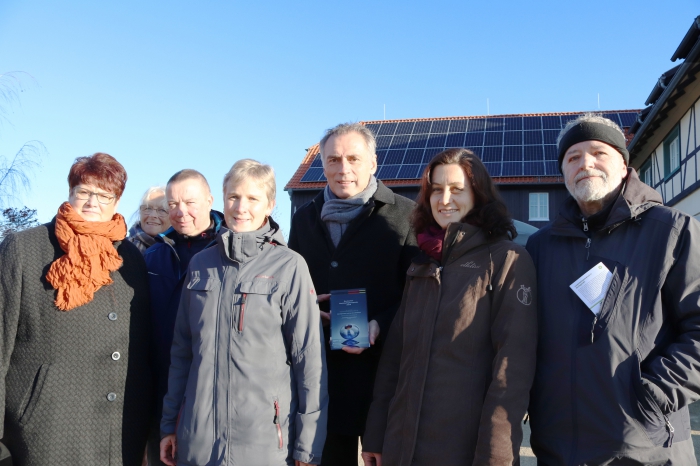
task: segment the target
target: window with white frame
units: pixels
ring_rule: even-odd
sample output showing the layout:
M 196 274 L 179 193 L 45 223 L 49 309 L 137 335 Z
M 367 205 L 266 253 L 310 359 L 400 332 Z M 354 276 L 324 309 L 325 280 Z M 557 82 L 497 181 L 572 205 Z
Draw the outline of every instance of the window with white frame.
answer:
M 679 128 L 677 125 L 668 135 L 664 142 L 664 153 L 665 177 L 668 177 L 677 171 L 680 167 L 680 141 Z
M 649 186 L 653 186 L 653 182 L 652 169 L 651 160 L 648 160 L 640 169 L 640 179 Z
M 529 221 L 549 221 L 549 208 L 548 193 L 529 193 Z

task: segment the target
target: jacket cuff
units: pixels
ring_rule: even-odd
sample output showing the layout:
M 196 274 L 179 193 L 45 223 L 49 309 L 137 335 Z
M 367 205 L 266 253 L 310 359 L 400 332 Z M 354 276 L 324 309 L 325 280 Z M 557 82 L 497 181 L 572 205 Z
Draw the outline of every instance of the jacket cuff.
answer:
M 293 458 L 298 461 L 305 463 L 313 464 L 315 465 L 319 465 L 321 461 L 321 457 L 319 456 L 316 457 L 311 453 L 304 452 L 299 450 L 295 450 L 293 454 Z
M 160 439 L 162 440 L 165 436 L 173 434 L 175 434 L 175 424 L 170 424 L 172 423 L 165 424 L 161 423 L 160 430 Z

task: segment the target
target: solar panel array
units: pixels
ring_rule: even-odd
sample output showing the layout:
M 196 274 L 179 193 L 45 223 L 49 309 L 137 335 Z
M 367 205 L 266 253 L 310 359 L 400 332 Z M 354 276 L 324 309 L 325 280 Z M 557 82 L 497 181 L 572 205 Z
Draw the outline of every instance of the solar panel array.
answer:
M 378 164 L 377 178 L 382 180 L 403 179 L 418 179 L 432 157 L 447 148 L 462 147 L 470 149 L 479 156 L 493 177 L 548 176 L 561 176 L 557 164 L 556 137 L 568 121 L 576 118 L 581 114 L 561 115 L 494 117 L 454 120 L 428 120 L 397 122 L 370 122 L 365 125 L 376 135 Z M 325 181 L 320 156 L 318 154 L 300 182 Z M 601 114 L 625 128 L 630 127 L 637 117 L 636 111 Z

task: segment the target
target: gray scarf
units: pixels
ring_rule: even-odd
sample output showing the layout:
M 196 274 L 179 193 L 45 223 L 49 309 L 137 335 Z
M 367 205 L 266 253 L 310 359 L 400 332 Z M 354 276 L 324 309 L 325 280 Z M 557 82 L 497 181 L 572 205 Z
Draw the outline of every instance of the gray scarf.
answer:
M 347 228 L 348 224 L 358 216 L 363 210 L 365 206 L 375 193 L 377 189 L 377 181 L 374 175 L 372 175 L 368 185 L 363 191 L 353 196 L 346 199 L 339 199 L 330 189 L 329 185 L 326 186 L 324 192 L 324 203 L 321 213 L 321 218 L 327 226 L 333 243 L 337 247 L 342 236 Z

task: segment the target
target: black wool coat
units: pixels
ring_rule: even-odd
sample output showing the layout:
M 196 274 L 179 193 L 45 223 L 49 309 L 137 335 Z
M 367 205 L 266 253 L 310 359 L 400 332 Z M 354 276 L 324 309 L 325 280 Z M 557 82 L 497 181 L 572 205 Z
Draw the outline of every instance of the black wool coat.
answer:
M 379 180 L 377 190 L 364 211 L 349 224 L 337 247 L 334 246 L 327 228 L 320 215 L 324 202 L 323 192 L 297 210 L 293 217 L 288 246 L 306 259 L 317 294 L 325 294 L 333 290 L 367 288 L 368 320 L 377 320 L 380 327 L 380 342 L 358 355 L 349 354 L 341 350 L 330 350 L 328 329 L 324 327 L 328 375 L 329 403 L 328 432 L 347 435 L 362 435 L 371 401 L 375 374 L 381 352 L 381 342 L 385 337 L 401 301 L 405 280 L 405 275 L 413 257 L 418 253 L 415 237 L 409 223 L 411 213 L 415 205 L 413 201 L 394 193 Z M 329 311 L 329 303 L 321 303 L 321 310 Z
M 150 363 L 150 324 L 148 279 L 144 261 L 138 249 L 126 239 L 113 244 L 124 261 L 122 267 L 109 275 L 115 282 L 99 289 L 91 302 L 66 312 L 60 311 L 54 304 L 56 290 L 44 279 L 51 263 L 64 254 L 56 240 L 55 221 L 9 236 L 0 245 L 0 437 L 11 452 L 14 466 L 140 465 L 147 437 L 153 397 Z

